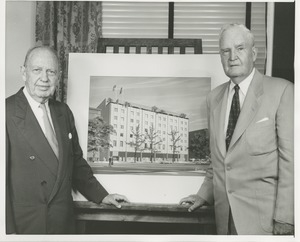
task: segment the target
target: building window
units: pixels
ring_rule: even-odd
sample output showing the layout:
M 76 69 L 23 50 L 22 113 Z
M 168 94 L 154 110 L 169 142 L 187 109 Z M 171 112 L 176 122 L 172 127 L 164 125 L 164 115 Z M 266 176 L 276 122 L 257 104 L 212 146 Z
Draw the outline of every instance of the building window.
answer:
M 145 118 L 148 118 L 148 114 L 145 114 Z
M 123 129 L 124 129 L 124 125 L 120 125 L 120 128 Z
M 121 109 L 121 113 L 123 113 L 124 115 L 125 111 L 124 109 L 123 109 Z
M 145 132 L 148 132 L 148 130 L 149 129 L 145 128 Z
M 134 121 L 134 119 L 130 119 L 130 122 L 133 123 Z
M 113 124 L 113 126 L 116 130 L 117 128 L 117 124 Z
M 148 121 L 145 121 L 145 125 L 148 125 Z
M 155 118 L 153 117 L 155 116 L 151 115 L 151 119 Z
M 120 137 L 123 137 L 125 135 L 122 133 L 120 133 Z
M 131 116 L 134 116 L 134 112 L 132 110 L 131 112 Z
M 161 127 L 161 124 L 159 122 L 158 127 Z
M 125 118 L 124 120 L 124 117 L 121 117 L 121 121 L 124 122 Z
M 166 121 L 166 117 L 165 118 L 164 116 L 163 121 Z
M 123 141 L 120 141 L 120 147 L 123 147 Z
M 147 143 L 145 143 L 145 148 L 147 148 Z
M 173 122 L 173 119 L 171 117 L 170 122 Z
M 136 120 L 136 123 L 139 124 L 140 122 L 140 120 Z
M 116 116 L 114 116 L 114 120 L 118 120 L 118 117 Z
M 133 138 L 133 134 L 130 134 L 130 138 Z
M 115 140 L 113 140 L 113 146 L 117 147 L 115 146 L 117 146 L 117 141 Z
M 140 116 L 140 112 L 135 113 L 138 115 L 136 116 Z
M 114 108 L 114 111 L 117 112 L 118 112 L 118 108 Z

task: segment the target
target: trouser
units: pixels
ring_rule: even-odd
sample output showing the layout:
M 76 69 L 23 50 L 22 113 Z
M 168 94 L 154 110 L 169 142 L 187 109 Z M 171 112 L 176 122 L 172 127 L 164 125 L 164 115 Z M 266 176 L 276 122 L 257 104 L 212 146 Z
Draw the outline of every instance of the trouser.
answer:
M 238 235 L 235 227 L 234 221 L 232 215 L 231 208 L 229 208 L 229 213 L 228 228 L 228 233 L 226 234 L 231 235 Z

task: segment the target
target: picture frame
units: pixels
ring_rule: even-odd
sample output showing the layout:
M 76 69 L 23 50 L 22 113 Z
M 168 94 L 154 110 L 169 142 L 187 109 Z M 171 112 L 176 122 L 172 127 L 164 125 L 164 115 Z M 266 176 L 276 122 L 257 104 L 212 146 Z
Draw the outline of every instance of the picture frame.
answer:
M 144 54 L 139 55 L 135 54 L 106 54 L 70 53 L 69 56 L 68 84 L 67 103 L 73 112 L 80 143 L 83 151 L 83 155 L 86 160 L 87 156 L 88 128 L 89 110 L 90 78 L 94 76 L 119 77 L 211 77 L 211 89 L 229 80 L 225 75 L 221 63 L 219 55 L 214 54 L 188 55 L 164 55 L 154 54 L 150 55 Z M 196 193 L 203 182 L 204 176 L 169 176 L 163 173 L 154 175 L 142 174 L 102 174 L 95 174 L 96 177 L 107 190 L 110 193 L 118 192 L 126 195 L 132 202 L 151 203 L 178 203 L 181 198 L 190 194 Z M 84 200 L 81 194 L 74 194 L 75 200 Z M 151 194 L 151 198 L 141 191 L 146 190 Z

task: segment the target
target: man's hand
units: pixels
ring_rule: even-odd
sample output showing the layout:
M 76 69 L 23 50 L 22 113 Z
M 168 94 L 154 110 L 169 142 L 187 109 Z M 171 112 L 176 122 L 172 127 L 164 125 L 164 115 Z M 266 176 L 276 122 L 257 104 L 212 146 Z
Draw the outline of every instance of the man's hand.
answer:
M 102 203 L 107 204 L 111 204 L 117 207 L 117 208 L 121 208 L 121 206 L 120 202 L 124 202 L 129 203 L 129 201 L 125 196 L 117 194 L 108 194 L 102 201 Z
M 192 204 L 188 209 L 189 212 L 191 212 L 197 208 L 203 206 L 206 201 L 199 196 L 200 195 L 195 194 L 193 195 L 191 195 L 180 200 L 179 204 L 184 205 L 188 205 Z
M 294 235 L 294 225 L 293 225 L 286 223 L 282 223 L 275 221 L 274 220 L 273 234 L 276 235 Z

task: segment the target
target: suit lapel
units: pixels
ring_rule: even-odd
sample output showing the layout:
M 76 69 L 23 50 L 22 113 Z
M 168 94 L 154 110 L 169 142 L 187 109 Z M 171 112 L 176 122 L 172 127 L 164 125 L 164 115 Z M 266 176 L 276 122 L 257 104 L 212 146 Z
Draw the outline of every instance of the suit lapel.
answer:
M 59 160 L 58 167 L 57 178 L 51 193 L 50 195 L 49 202 L 53 199 L 59 188 L 62 182 L 63 175 L 63 171 L 65 171 L 66 162 L 63 161 L 67 161 L 66 157 L 65 157 L 67 153 L 66 150 L 66 145 L 67 143 L 65 134 L 67 129 L 66 129 L 62 112 L 52 100 L 49 100 L 49 106 L 51 114 L 51 116 L 57 140 L 59 149 Z
M 215 100 L 215 104 L 211 105 L 216 108 L 213 111 L 213 115 L 214 129 L 215 130 L 211 131 L 216 133 L 216 137 L 217 147 L 214 147 L 219 149 L 219 151 L 222 155 L 224 157 L 226 153 L 225 138 L 224 130 L 225 122 L 225 116 L 227 104 L 228 94 L 228 87 L 230 83 L 231 82 L 226 83 L 221 90 L 213 100 Z
M 30 145 L 37 155 L 42 161 L 49 169 L 54 176 L 56 176 L 57 172 L 52 164 L 53 160 L 57 160 L 57 159 L 43 132 L 26 98 L 21 89 L 17 94 L 16 99 L 16 115 L 13 119 L 17 126 L 20 130 Z
M 243 106 L 238 120 L 236 125 L 229 149 L 233 146 L 244 132 L 249 125 L 253 119 L 260 105 L 261 101 L 261 97 L 263 93 L 262 76 L 257 70 L 256 70 L 252 81 L 249 87 Z
M 67 156 L 68 152 L 68 144 L 69 142 L 67 134 L 67 130 L 68 130 L 64 121 L 64 117 L 62 112 L 56 104 L 51 100 L 49 102 L 49 107 L 51 112 L 51 116 L 56 135 L 58 143 L 59 149 L 59 161 L 58 174 L 57 179 L 51 194 L 50 197 L 50 201 L 52 200 L 59 188 L 61 184 L 64 177 L 64 172 L 65 172 L 67 168 L 66 169 L 68 158 Z

